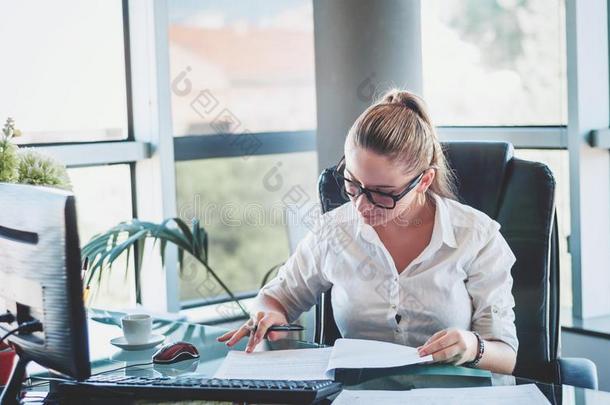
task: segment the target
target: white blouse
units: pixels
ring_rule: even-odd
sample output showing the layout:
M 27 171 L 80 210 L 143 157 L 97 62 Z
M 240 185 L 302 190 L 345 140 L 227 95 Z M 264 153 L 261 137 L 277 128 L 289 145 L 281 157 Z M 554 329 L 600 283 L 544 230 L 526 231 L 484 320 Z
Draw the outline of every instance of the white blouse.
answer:
M 299 244 L 295 252 L 280 269 L 277 276 L 266 284 L 259 293 L 277 299 L 286 310 L 289 322 L 293 321 L 315 304 L 318 296 L 332 286 L 331 301 L 337 326 L 343 337 L 382 340 L 416 347 L 425 343 L 430 336 L 440 330 L 452 327 L 479 332 L 483 339 L 504 341 L 517 352 L 518 343 L 514 321 L 511 268 L 516 259 L 499 231 L 500 225 L 485 214 L 471 207 L 431 193 L 437 204 L 431 242 L 399 275 L 392 258 L 372 226 L 365 224 L 353 203 L 349 202 L 321 216 L 305 238 Z

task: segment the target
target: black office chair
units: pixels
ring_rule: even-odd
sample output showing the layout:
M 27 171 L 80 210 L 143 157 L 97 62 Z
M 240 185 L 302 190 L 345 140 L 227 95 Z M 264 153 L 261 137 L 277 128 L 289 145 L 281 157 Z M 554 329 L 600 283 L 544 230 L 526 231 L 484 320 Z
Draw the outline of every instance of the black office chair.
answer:
M 597 389 L 597 372 L 595 364 L 588 359 L 572 358 L 559 358 L 560 325 L 559 320 L 559 262 L 557 222 L 554 204 L 555 182 L 551 171 L 543 164 L 514 158 L 512 144 L 500 142 L 445 142 L 443 148 L 457 179 L 457 190 L 460 201 L 485 213 L 500 223 L 502 233 L 517 258 L 512 270 L 517 335 L 519 340 L 519 347 L 514 375 L 546 382 L 561 383 L 587 388 Z M 316 329 L 314 337 L 318 343 L 332 344 L 340 335 L 333 316 L 329 290 L 321 296 L 316 307 Z M 318 184 L 323 213 L 329 211 L 347 202 L 340 191 L 330 168 L 321 174 Z

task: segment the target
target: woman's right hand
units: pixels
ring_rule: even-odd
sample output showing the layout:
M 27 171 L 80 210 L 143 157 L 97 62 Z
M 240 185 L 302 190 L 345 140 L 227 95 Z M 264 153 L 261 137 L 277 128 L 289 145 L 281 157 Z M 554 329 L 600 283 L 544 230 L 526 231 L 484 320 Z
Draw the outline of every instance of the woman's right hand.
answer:
M 259 312 L 239 328 L 228 332 L 217 338 L 218 342 L 226 342 L 227 346 L 231 347 L 241 340 L 244 336 L 250 336 L 247 346 L 245 351 L 249 353 L 253 351 L 256 346 L 265 338 L 268 328 L 274 325 L 282 325 L 288 323 L 285 315 L 279 312 L 273 311 L 263 312 Z M 269 332 L 266 336 L 268 340 L 273 341 L 283 338 L 287 336 L 287 332 Z M 255 329 L 255 333 L 251 332 Z

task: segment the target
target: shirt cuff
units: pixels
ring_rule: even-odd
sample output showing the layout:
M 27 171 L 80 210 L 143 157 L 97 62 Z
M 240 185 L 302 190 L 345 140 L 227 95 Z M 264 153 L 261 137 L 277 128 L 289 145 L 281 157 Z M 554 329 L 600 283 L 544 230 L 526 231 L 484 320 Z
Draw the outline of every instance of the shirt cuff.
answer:
M 272 298 L 279 302 L 284 309 L 286 313 L 287 321 L 290 323 L 295 322 L 300 316 L 303 311 L 298 308 L 292 304 L 292 300 L 283 292 L 281 287 L 272 285 L 265 285 L 259 292 L 257 298 L 257 302 L 263 295 Z
M 478 332 L 483 339 L 493 341 L 500 341 L 508 345 L 517 353 L 519 344 L 516 333 L 516 329 L 514 321 L 514 311 L 510 308 L 501 308 L 495 305 L 488 307 L 485 314 L 478 319 L 475 325 L 471 329 Z

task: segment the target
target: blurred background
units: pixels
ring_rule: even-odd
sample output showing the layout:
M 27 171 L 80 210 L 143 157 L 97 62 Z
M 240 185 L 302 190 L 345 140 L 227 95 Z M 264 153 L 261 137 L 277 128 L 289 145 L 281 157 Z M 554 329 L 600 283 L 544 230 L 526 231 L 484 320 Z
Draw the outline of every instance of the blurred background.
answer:
M 176 154 L 185 148 L 175 147 L 174 190 L 177 214 L 186 221 L 199 217 L 210 236 L 210 263 L 237 293 L 255 294 L 267 269 L 285 260 L 290 253 L 289 228 L 281 193 L 262 188 L 264 178 L 275 168 L 283 177 L 285 191 L 298 185 L 314 202 L 317 198 L 316 183 L 319 172 L 315 143 L 316 119 L 316 85 L 313 3 L 306 0 L 227 1 L 211 0 L 169 0 L 165 9 L 171 114 L 171 137 L 215 137 L 230 130 L 230 121 L 214 122 L 215 115 L 203 114 L 191 105 L 197 92 L 204 91 L 223 109 L 227 109 L 249 134 L 271 133 L 286 144 L 280 153 L 251 155 L 232 151 L 226 153 Z M 468 127 L 491 128 L 540 127 L 560 131 L 567 123 L 565 2 L 556 0 L 428 0 L 421 2 L 421 45 L 424 98 L 438 127 Z M 0 79 L 0 115 L 13 116 L 24 135 L 17 140 L 22 145 L 53 146 L 113 142 L 131 142 L 129 77 L 140 73 L 129 71 L 128 22 L 125 12 L 128 3 L 117 0 L 56 0 L 52 2 L 28 1 L 19 2 L 1 1 L 0 47 L 3 57 Z M 88 164 L 86 160 L 68 169 L 78 201 L 80 234 L 83 241 L 135 215 L 136 162 Z M 571 264 L 566 242 L 570 230 L 568 154 L 564 147 L 552 148 L 518 148 L 516 156 L 548 163 L 557 178 L 562 272 L 562 306 L 571 308 Z M 122 308 L 135 304 L 134 277 L 117 271 L 102 280 L 103 293 L 96 295 L 96 306 Z M 220 292 L 201 287 L 206 277 L 188 257 L 184 277 L 179 278 L 179 302 L 186 304 L 214 299 Z M 98 154 L 92 161 L 104 161 Z

